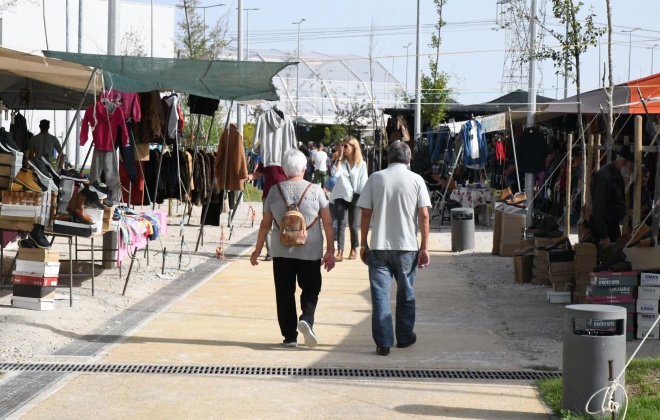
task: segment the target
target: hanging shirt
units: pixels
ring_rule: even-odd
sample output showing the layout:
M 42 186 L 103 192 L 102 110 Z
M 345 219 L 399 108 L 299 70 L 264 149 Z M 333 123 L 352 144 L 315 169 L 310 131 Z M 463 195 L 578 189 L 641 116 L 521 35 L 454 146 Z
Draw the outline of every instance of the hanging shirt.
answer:
M 86 109 L 81 128 L 80 139 L 80 145 L 84 146 L 88 139 L 90 127 L 92 130 L 92 136 L 95 149 L 99 151 L 113 151 L 118 129 L 121 129 L 122 143 L 123 147 L 128 147 L 128 132 L 123 111 L 120 107 L 116 107 L 110 114 L 103 103 L 99 100 L 95 105 L 91 105 Z
M 132 93 L 119 91 L 111 89 L 101 94 L 101 98 L 106 98 L 121 107 L 127 120 L 131 119 L 135 122 L 139 122 L 141 119 L 141 113 L 139 97 L 138 93 Z
M 260 155 L 265 166 L 281 166 L 281 161 L 282 157 L 286 151 L 293 148 L 297 148 L 295 131 L 292 121 L 288 116 L 281 117 L 274 111 L 272 110 L 261 115 L 257 121 L 255 128 L 253 140 L 253 152 Z
M 545 137 L 542 132 L 534 128 L 528 128 L 523 131 L 521 136 L 517 138 L 516 145 L 516 152 L 518 163 L 518 168 L 520 173 L 537 173 L 543 171 L 546 165 L 546 158 L 548 154 L 548 146 Z

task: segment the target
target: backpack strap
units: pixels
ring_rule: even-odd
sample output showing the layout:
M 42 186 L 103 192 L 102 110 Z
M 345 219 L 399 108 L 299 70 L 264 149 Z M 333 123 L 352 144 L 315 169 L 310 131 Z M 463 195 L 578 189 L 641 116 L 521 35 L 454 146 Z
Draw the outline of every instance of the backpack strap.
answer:
M 305 196 L 308 191 L 313 184 L 309 182 L 307 186 L 301 195 L 300 199 L 296 205 L 296 208 L 299 212 L 300 206 Z M 287 210 L 289 209 L 289 205 L 284 195 L 279 183 L 276 185 Z M 319 218 L 318 215 L 306 229 L 310 229 L 316 222 Z M 273 221 L 278 229 L 279 231 L 280 227 L 274 217 Z

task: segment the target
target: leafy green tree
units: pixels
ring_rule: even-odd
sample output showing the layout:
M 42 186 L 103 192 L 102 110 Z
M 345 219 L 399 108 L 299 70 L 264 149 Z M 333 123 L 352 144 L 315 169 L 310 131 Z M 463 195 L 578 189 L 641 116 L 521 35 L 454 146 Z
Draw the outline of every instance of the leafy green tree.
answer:
M 430 58 L 429 67 L 429 74 L 422 73 L 421 82 L 421 92 L 422 114 L 421 119 L 423 124 L 436 126 L 443 122 L 445 115 L 445 104 L 450 97 L 452 91 L 448 87 L 449 75 L 445 72 L 439 71 L 439 57 L 441 41 L 441 29 L 447 23 L 442 20 L 442 9 L 448 0 L 434 0 L 438 17 L 435 27 L 437 31 L 437 36 L 434 32 L 431 37 L 430 47 L 435 48 L 436 52 L 435 59 Z
M 324 128 L 324 135 L 322 141 L 323 144 L 327 146 L 334 144 L 334 143 L 342 141 L 348 132 L 346 128 L 342 125 L 338 124 L 334 124 L 334 125 Z

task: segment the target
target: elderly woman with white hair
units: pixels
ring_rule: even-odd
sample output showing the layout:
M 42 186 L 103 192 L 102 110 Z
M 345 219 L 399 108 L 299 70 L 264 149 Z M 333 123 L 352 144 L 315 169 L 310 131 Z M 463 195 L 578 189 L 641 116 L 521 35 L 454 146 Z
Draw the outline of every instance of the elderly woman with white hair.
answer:
M 270 249 L 273 265 L 278 322 L 284 339 L 283 344 L 289 347 L 297 347 L 298 330 L 303 334 L 306 346 L 311 348 L 317 346 L 317 339 L 313 329 L 315 312 L 322 283 L 321 266 L 330 271 L 334 266 L 334 233 L 327 199 L 321 187 L 307 182 L 303 178 L 307 164 L 307 158 L 298 150 L 289 150 L 283 156 L 282 165 L 288 179 L 273 187 L 264 201 L 263 219 L 260 225 L 255 251 L 251 254 L 251 265 L 256 266 L 268 233 L 272 228 L 274 233 Z M 285 246 L 280 241 L 279 223 L 291 206 L 300 202 L 299 210 L 302 214 L 308 227 L 305 244 L 296 246 Z M 298 319 L 296 308 L 296 282 L 302 291 L 300 298 L 302 313 Z M 324 255 L 322 228 L 325 232 L 326 250 Z

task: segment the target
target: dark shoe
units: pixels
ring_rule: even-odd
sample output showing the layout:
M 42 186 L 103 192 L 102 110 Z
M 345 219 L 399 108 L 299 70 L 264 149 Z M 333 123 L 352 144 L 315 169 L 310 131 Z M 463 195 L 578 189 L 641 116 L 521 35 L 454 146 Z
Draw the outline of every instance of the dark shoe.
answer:
M 388 356 L 390 353 L 390 347 L 381 347 L 377 346 L 376 353 L 379 355 L 384 356 Z
M 544 250 L 548 251 L 559 248 L 561 246 L 567 243 L 570 245 L 570 242 L 569 237 L 564 234 L 563 235 L 557 238 L 553 239 L 548 246 L 546 246 Z
M 271 261 L 272 259 L 272 257 L 268 254 L 264 257 L 264 261 Z
M 105 208 L 103 204 L 101 203 L 99 195 L 94 191 L 93 191 L 86 185 L 81 191 L 81 192 L 85 197 L 86 201 L 101 210 Z M 107 197 L 105 194 L 102 196 Z
M 39 160 L 43 165 L 42 167 L 52 176 L 52 178 L 59 181 L 60 177 L 60 175 L 58 172 L 46 158 L 46 157 L 42 156 Z
M 52 174 L 48 170 L 48 169 L 43 161 L 36 158 L 33 158 L 28 161 L 28 163 L 37 176 L 41 178 L 53 178 Z
M 61 174 L 61 178 L 66 179 L 72 180 L 78 182 L 88 183 L 90 181 L 89 180 L 76 171 L 72 169 L 68 169 L 66 170 L 62 170 Z
M 44 225 L 34 224 L 33 230 L 29 233 L 29 237 L 35 244 L 39 248 L 45 249 L 51 247 L 50 243 L 47 239 L 44 233 Z
M 18 244 L 19 248 L 37 248 L 37 246 L 35 242 L 32 239 L 28 238 L 27 239 L 23 239 L 19 241 L 18 240 Z
M 297 340 L 284 340 L 282 344 L 286 347 L 297 347 Z
M 104 184 L 96 180 L 92 185 L 93 188 L 98 191 L 106 195 L 109 195 L 110 193 L 110 189 Z
M 412 334 L 412 338 L 409 342 L 403 343 L 397 343 L 397 348 L 406 348 L 411 346 L 416 343 L 417 338 L 416 333 L 413 332 Z

